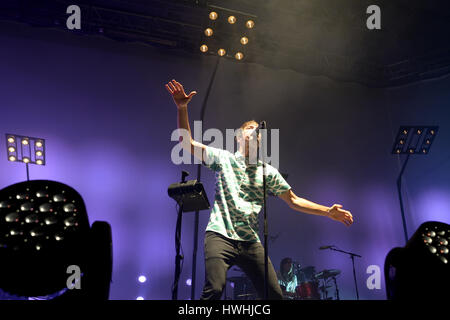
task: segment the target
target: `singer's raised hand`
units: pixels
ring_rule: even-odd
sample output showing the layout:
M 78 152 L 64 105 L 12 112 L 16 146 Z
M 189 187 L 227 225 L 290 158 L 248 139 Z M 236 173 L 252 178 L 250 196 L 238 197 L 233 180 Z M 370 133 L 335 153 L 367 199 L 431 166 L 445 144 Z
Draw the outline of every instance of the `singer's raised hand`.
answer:
M 192 91 L 189 95 L 186 95 L 186 94 L 183 87 L 180 83 L 175 80 L 173 80 L 168 83 L 165 86 L 169 93 L 171 93 L 173 99 L 178 108 L 185 107 L 186 107 L 191 100 L 193 96 L 197 93 L 196 91 Z
M 328 212 L 331 219 L 341 222 L 347 226 L 350 226 L 353 222 L 353 217 L 350 211 L 344 210 L 342 205 L 338 204 L 334 204 L 329 210 Z

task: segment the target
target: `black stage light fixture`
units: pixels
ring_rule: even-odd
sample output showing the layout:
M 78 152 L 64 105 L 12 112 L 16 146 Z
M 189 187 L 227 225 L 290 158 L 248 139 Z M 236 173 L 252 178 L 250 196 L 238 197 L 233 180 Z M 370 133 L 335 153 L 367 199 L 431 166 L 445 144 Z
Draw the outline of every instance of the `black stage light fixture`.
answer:
M 225 8 L 212 5 L 208 5 L 208 14 L 199 47 L 201 52 L 241 61 L 245 59 L 248 53 L 248 48 L 254 40 L 253 31 L 255 27 L 255 22 L 258 16 L 240 11 Z
M 408 242 L 408 235 L 406 223 L 405 212 L 403 202 L 401 188 L 402 190 L 402 176 L 404 172 L 410 156 L 413 155 L 425 155 L 429 154 L 431 146 L 437 134 L 439 127 L 437 126 L 401 126 L 396 137 L 391 153 L 399 155 L 406 155 L 406 158 L 403 164 L 397 179 L 397 188 L 399 197 L 402 221 L 404 232 L 405 242 Z
M 422 224 L 403 248 L 393 248 L 388 254 L 385 261 L 384 270 L 386 286 L 387 298 L 391 300 L 410 299 L 416 300 L 433 299 L 440 300 L 448 298 L 448 293 L 450 289 L 450 257 L 449 253 L 450 233 L 450 225 L 442 222 L 430 221 Z
M 44 180 L 33 180 L 18 183 L 0 190 L 0 299 L 6 295 L 10 299 L 37 297 L 43 299 L 86 297 L 98 299 L 108 299 L 112 268 L 112 249 L 111 230 L 108 223 L 98 220 L 90 227 L 85 204 L 79 193 L 72 188 L 59 182 Z M 66 272 L 70 265 L 77 265 L 81 270 L 80 290 L 68 290 L 67 278 L 71 275 Z
M 29 180 L 29 171 L 28 164 L 44 165 L 46 164 L 46 160 L 45 139 L 26 136 L 19 135 L 15 134 L 6 134 L 6 139 L 7 157 L 8 161 L 13 162 L 21 162 L 26 164 L 27 180 Z

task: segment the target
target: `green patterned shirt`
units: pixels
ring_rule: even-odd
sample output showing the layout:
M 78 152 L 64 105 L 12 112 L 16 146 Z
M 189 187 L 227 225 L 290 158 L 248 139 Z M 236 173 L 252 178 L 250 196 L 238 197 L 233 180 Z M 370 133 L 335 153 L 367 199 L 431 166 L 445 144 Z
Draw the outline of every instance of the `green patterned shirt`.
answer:
M 262 162 L 258 159 L 258 165 L 254 164 L 248 164 L 244 156 L 238 151 L 234 154 L 227 151 L 209 146 L 205 147 L 205 158 L 203 164 L 207 167 L 215 171 L 216 182 L 215 187 L 215 199 L 206 231 L 211 231 L 219 233 L 228 238 L 236 240 L 260 242 L 259 235 L 259 226 L 258 216 L 263 204 L 263 173 Z M 266 190 L 277 196 L 283 193 L 291 188 L 276 168 L 266 163 Z

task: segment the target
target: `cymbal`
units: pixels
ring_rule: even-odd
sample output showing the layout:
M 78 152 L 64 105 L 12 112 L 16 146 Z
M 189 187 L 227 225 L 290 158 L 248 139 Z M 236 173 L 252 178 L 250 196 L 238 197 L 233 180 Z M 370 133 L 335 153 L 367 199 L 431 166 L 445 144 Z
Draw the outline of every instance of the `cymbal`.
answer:
M 225 279 L 230 282 L 234 282 L 247 281 L 247 277 L 243 276 L 237 276 L 233 277 L 229 277 Z
M 315 266 L 307 266 L 300 269 L 300 270 L 304 272 L 306 271 L 310 271 L 314 272 L 315 270 Z
M 326 286 L 325 287 L 323 286 L 319 286 L 319 289 L 322 290 L 327 289 L 333 287 L 330 285 Z
M 336 269 L 331 269 L 327 270 L 324 270 L 314 275 L 315 278 L 318 279 L 325 279 L 327 278 L 336 276 L 340 274 L 341 272 L 340 270 Z

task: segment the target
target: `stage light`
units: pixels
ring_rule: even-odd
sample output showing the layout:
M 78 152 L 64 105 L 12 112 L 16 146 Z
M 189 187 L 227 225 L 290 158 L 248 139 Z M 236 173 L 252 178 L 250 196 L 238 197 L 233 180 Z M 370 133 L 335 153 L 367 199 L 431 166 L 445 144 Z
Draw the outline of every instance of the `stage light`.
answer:
M 191 286 L 192 284 L 192 278 L 191 280 L 190 278 L 186 280 L 186 284 L 187 286 Z
M 403 248 L 398 247 L 391 250 L 386 257 L 384 269 L 387 295 L 387 299 L 413 299 L 417 296 L 417 292 L 426 292 L 420 299 L 439 299 L 446 295 L 450 282 L 450 272 L 448 263 L 449 255 L 449 250 L 440 243 L 447 243 L 450 239 L 450 225 L 442 222 L 434 221 L 429 221 L 422 224 L 408 241 Z M 427 281 L 414 281 L 418 277 L 425 277 Z
M 399 155 L 403 154 L 407 155 L 397 180 L 397 187 L 399 196 L 405 240 L 408 241 L 405 215 L 401 190 L 402 176 L 408 162 L 409 157 L 412 155 L 428 155 L 432 144 L 436 136 L 439 127 L 435 126 L 402 126 L 400 127 L 393 145 L 391 153 Z
M 213 35 L 213 30 L 211 28 L 207 28 L 207 30 L 206 28 L 204 32 L 205 34 L 205 35 L 209 37 Z
M 1 265 L 4 272 L 2 279 L 2 290 L 5 283 L 5 278 L 13 276 L 17 283 L 17 290 L 23 290 L 31 293 L 41 289 L 44 293 L 52 288 L 59 287 L 60 278 L 65 278 L 67 263 L 69 257 L 74 264 L 87 265 L 78 260 L 80 256 L 77 251 L 72 255 L 75 243 L 79 248 L 86 246 L 80 240 L 84 239 L 87 233 L 80 228 L 89 228 L 89 221 L 83 217 L 84 213 L 83 201 L 74 190 L 62 184 L 51 181 L 36 180 L 28 181 L 13 185 L 1 190 L 0 209 L 0 229 L 9 234 L 0 233 L 0 248 L 5 250 L 4 254 L 12 258 L 7 262 L 11 265 L 5 270 Z M 60 210 L 61 204 L 51 202 L 61 194 L 82 207 L 82 213 L 69 219 L 76 219 L 66 231 L 62 230 L 63 224 L 67 225 L 68 217 Z M 36 275 L 44 277 L 45 281 L 34 281 L 30 278 L 25 281 L 18 281 L 17 276 L 22 277 L 24 272 L 20 271 L 24 261 L 31 261 L 36 264 L 32 266 L 37 268 Z M 56 212 L 50 215 L 39 211 L 40 206 L 45 204 L 54 206 Z M 52 193 L 51 200 L 40 197 L 42 189 L 47 194 Z M 85 244 L 95 243 L 93 248 L 97 248 L 95 240 L 99 237 L 94 237 Z M 61 264 L 56 268 L 51 267 L 61 258 Z M 56 269 L 61 270 L 60 276 L 54 277 Z M 6 282 L 7 286 L 12 287 L 13 282 Z M 14 255 L 9 255 L 8 250 L 13 251 Z M 95 254 L 102 256 L 96 249 Z M 44 250 L 44 256 L 38 256 Z M 78 233 L 79 239 L 73 237 Z M 70 253 L 65 257 L 66 250 Z M 16 141 L 21 141 L 18 137 Z
M 214 11 L 210 12 L 209 16 L 210 20 L 216 20 L 218 18 L 218 14 Z
M 431 244 L 433 241 L 430 237 L 426 236 L 423 238 L 424 243 L 426 243 Z
M 45 165 L 45 141 L 44 139 L 26 136 L 22 136 L 13 134 L 6 134 L 7 150 L 7 160 L 17 162 L 22 162 L 26 164 L 27 180 L 29 180 L 29 174 L 28 165 L 30 164 Z
M 248 29 L 252 29 L 253 28 L 255 24 L 253 20 L 248 20 L 246 23 L 246 26 Z
M 428 237 L 435 237 L 436 235 L 437 234 L 433 231 L 431 231 L 426 234 Z
M 145 276 L 141 275 L 142 276 L 139 276 L 138 280 L 140 283 L 144 283 L 148 280 L 147 279 Z
M 135 299 L 138 300 L 143 300 L 145 299 L 141 296 L 139 296 Z
M 245 36 L 241 38 L 240 41 L 242 45 L 246 45 L 248 42 L 249 41 L 247 37 L 245 37 Z
M 251 28 L 255 27 L 256 15 L 240 11 L 218 7 L 212 5 L 208 5 L 209 10 L 205 12 L 209 17 L 202 29 L 203 34 L 200 34 L 200 40 L 198 44 L 201 52 L 208 52 L 211 54 L 230 59 L 242 60 L 251 59 L 251 54 L 247 53 L 247 48 L 242 46 L 252 46 L 254 40 Z M 212 20 L 219 20 L 220 17 L 220 23 L 216 23 Z M 249 38 L 253 39 L 249 45 Z M 241 53 L 236 56 L 237 51 Z

